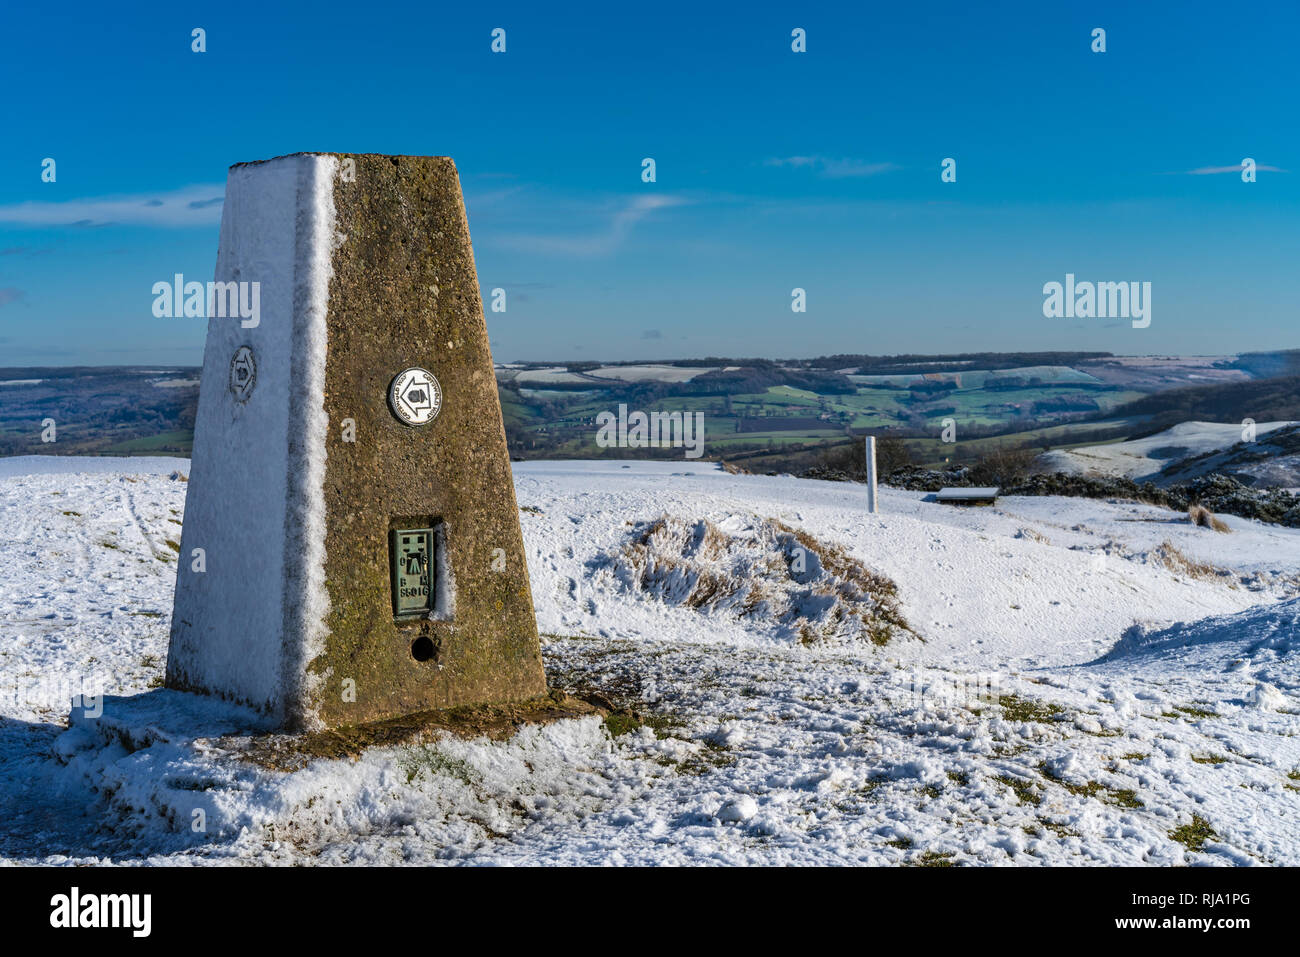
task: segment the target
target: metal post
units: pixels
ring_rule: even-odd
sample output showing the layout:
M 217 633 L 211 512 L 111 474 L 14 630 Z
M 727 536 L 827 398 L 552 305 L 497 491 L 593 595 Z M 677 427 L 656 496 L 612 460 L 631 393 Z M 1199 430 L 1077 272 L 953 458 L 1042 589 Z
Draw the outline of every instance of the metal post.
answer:
M 877 484 L 876 461 L 876 441 L 874 436 L 866 436 L 865 450 L 867 485 L 867 511 L 872 514 L 877 514 Z

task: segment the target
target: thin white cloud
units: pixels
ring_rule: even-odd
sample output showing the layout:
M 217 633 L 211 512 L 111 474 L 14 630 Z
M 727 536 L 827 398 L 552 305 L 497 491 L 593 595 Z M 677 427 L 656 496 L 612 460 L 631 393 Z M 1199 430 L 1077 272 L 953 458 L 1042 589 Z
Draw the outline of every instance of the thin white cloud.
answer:
M 777 167 L 810 169 L 827 178 L 854 178 L 874 176 L 900 169 L 900 165 L 890 162 L 869 163 L 862 160 L 850 158 L 834 158 L 816 155 L 769 158 L 763 165 Z
M 209 226 L 220 222 L 224 185 L 195 185 L 168 192 L 98 197 L 55 201 L 30 201 L 0 206 L 0 223 L 17 224 L 40 227 L 86 227 L 112 225 L 140 225 L 171 228 Z
M 494 241 L 500 245 L 518 250 L 579 258 L 592 258 L 613 253 L 627 240 L 636 225 L 658 210 L 687 204 L 687 200 L 682 197 L 664 194 L 652 194 L 618 201 L 608 205 L 602 212 L 606 221 L 585 233 L 564 235 L 529 233 L 506 233 L 496 236 Z
M 1229 173 L 1242 173 L 1242 164 L 1236 164 L 1228 166 L 1204 167 L 1186 171 L 1186 175 L 1207 175 Z M 1289 172 L 1284 169 L 1269 165 L 1257 164 L 1255 168 L 1257 171 L 1272 172 Z
M 814 167 L 818 166 L 820 162 L 820 158 L 812 156 L 792 156 L 786 157 L 770 158 L 764 161 L 764 165 L 780 167 Z

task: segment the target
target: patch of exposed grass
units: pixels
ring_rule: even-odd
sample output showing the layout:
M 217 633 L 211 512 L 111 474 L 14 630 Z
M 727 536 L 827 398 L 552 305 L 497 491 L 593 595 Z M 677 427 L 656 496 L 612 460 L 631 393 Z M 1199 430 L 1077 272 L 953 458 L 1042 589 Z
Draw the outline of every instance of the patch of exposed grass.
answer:
M 1184 715 L 1196 718 L 1210 718 L 1219 717 L 1218 712 L 1193 705 L 1175 705 L 1172 712 L 1165 712 L 1162 716 L 1172 718 L 1177 718 Z
M 1230 760 L 1226 756 L 1215 754 L 1198 755 L 1193 754 L 1190 759 L 1195 763 L 1202 764 L 1217 765 L 1226 763 Z
M 1128 808 L 1139 808 L 1145 806 L 1137 799 L 1136 792 L 1131 789 L 1119 789 L 1111 788 L 1095 780 L 1090 780 L 1082 784 L 1067 781 L 1055 775 L 1043 763 L 1037 768 L 1044 777 L 1074 795 L 1091 798 L 1096 798 L 1105 802 Z
M 1210 825 L 1208 821 L 1197 814 L 1193 814 L 1191 823 L 1182 825 L 1168 832 L 1170 838 L 1186 847 L 1189 851 L 1198 852 L 1202 850 L 1207 841 L 1219 841 L 1219 836 Z
M 1031 750 L 1031 746 L 1026 743 L 1011 744 L 995 743 L 992 755 L 999 758 L 1014 757 Z
M 1055 784 L 1061 787 L 1070 793 L 1079 796 L 1093 798 L 1104 788 L 1099 782 L 1090 780 L 1083 784 L 1069 782 L 1053 775 L 1040 765 L 1040 772 Z
M 1065 825 L 1051 821 L 1042 817 L 1036 818 L 1042 827 L 1053 832 L 1060 838 L 1077 837 L 1082 836 L 1079 832 Z
M 1134 809 L 1144 808 L 1145 804 L 1138 799 L 1135 791 L 1131 789 L 1116 789 L 1109 791 L 1111 802 L 1119 806 Z
M 643 714 L 633 711 L 613 711 L 604 718 L 604 723 L 611 736 L 616 738 L 645 727 L 650 728 L 658 740 L 673 736 L 670 732 L 681 727 L 684 723 L 679 719 L 667 715 L 651 714 Z
M 683 760 L 677 767 L 678 773 L 689 776 L 700 776 L 722 767 L 726 767 L 735 763 L 736 757 L 727 751 L 725 747 L 711 742 L 705 741 L 701 750 Z
M 1000 775 L 993 779 L 1012 790 L 1020 803 L 1038 805 L 1042 802 L 1042 794 L 1030 782 L 1007 775 Z
M 634 713 L 624 712 L 615 712 L 605 716 L 603 722 L 612 737 L 616 738 L 637 730 L 642 726 L 641 722 Z
M 955 856 L 955 852 L 937 852 L 928 850 L 906 862 L 908 866 L 933 867 L 953 867 L 956 863 L 951 859 Z
M 886 783 L 888 779 L 882 777 L 869 779 L 865 782 L 857 789 L 857 793 L 864 795 L 870 795 Z
M 888 846 L 903 849 L 909 849 L 914 846 L 914 842 L 911 838 L 903 837 L 898 837 L 883 842 Z
M 398 764 L 405 773 L 407 785 L 412 784 L 424 777 L 431 777 L 440 775 L 453 778 L 467 785 L 472 784 L 477 775 L 469 764 L 463 760 L 448 755 L 437 748 L 429 745 L 406 748 L 398 757 Z
M 999 695 L 997 700 L 1007 720 L 1027 722 L 1051 722 L 1066 709 L 1053 703 L 1036 701 L 1011 694 Z
M 549 641 L 573 641 L 592 642 L 600 640 L 597 636 L 589 635 L 569 635 L 557 633 L 540 632 L 540 637 Z

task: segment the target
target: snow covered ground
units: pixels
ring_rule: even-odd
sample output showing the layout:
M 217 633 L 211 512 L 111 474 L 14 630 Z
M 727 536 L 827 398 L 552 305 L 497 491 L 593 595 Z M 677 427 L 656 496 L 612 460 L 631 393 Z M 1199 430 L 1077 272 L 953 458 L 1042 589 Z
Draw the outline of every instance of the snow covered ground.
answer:
M 1183 515 L 1132 503 L 1056 498 L 1002 498 L 995 508 L 959 509 L 926 502 L 924 494 L 882 489 L 880 514 L 865 515 L 862 487 L 781 477 L 733 476 L 699 463 L 555 462 L 516 464 L 516 487 L 551 685 L 602 694 L 639 712 L 641 724 L 589 718 L 526 729 L 505 742 L 447 738 L 279 772 L 241 758 L 256 717 L 207 699 L 160 690 L 185 489 L 182 459 L 0 459 L 0 856 L 9 861 L 227 863 L 465 863 L 1300 864 L 1300 596 L 1300 532 L 1227 517 L 1228 535 L 1192 526 Z M 854 629 L 805 629 L 834 617 L 805 585 L 828 568 L 766 582 L 795 535 L 808 535 L 896 582 L 898 607 L 913 631 L 878 647 Z M 679 574 L 642 575 L 630 545 L 661 517 L 675 530 L 657 545 L 687 550 Z M 140 697 L 106 703 L 103 719 L 78 713 L 68 729 L 68 698 L 83 691 Z M 689 583 L 710 571 L 753 590 L 695 601 Z

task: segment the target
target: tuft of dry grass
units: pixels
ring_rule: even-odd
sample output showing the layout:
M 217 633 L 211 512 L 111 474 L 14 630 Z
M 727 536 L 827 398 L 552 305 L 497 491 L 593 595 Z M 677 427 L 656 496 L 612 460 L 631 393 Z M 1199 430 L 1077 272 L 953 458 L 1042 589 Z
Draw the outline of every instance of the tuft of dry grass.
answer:
M 1194 504 L 1189 507 L 1188 514 L 1189 520 L 1196 526 L 1212 528 L 1215 532 L 1224 533 L 1230 533 L 1230 527 L 1220 520 L 1208 509 L 1200 505 Z
M 874 644 L 881 646 L 904 633 L 920 638 L 903 617 L 897 595 L 897 585 L 892 579 L 869 568 L 839 547 L 821 542 L 805 532 L 795 529 L 773 519 L 773 526 L 794 539 L 801 547 L 818 556 L 823 567 L 839 582 L 826 590 L 841 601 L 834 611 L 837 618 L 852 614 L 862 622 Z
M 1228 570 L 1190 559 L 1167 539 L 1153 551 L 1152 556 L 1156 562 L 1175 574 L 1194 579 L 1211 581 L 1232 575 Z
M 665 516 L 644 525 L 624 548 L 616 562 L 641 590 L 694 609 L 782 622 L 802 644 L 857 637 L 882 647 L 897 637 L 919 637 L 902 614 L 895 583 L 838 548 L 773 519 L 762 520 L 753 540 L 734 537 L 707 520 L 691 521 Z

